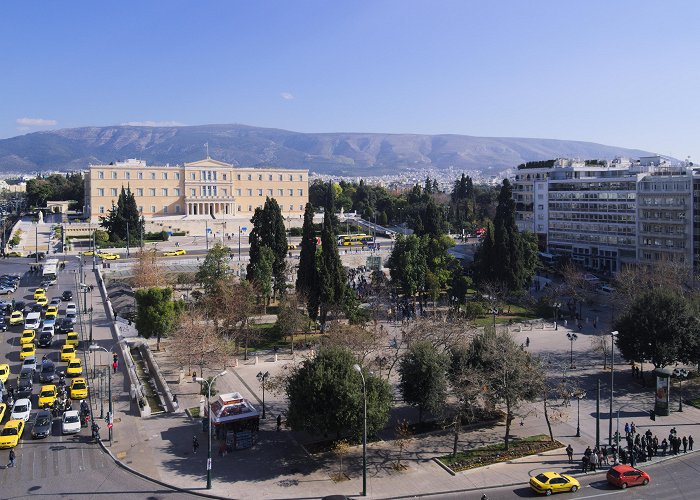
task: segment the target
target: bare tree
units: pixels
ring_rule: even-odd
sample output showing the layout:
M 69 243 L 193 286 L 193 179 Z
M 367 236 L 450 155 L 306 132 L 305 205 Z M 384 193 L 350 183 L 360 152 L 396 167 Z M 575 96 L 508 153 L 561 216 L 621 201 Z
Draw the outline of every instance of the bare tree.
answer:
M 343 467 L 343 458 L 349 451 L 349 445 L 347 440 L 340 440 L 335 443 L 333 450 L 339 459 L 339 471 L 337 475 L 337 481 L 341 481 L 347 479 L 346 475 L 344 474 Z
M 572 262 L 567 262 L 563 267 L 561 272 L 564 278 L 566 292 L 571 296 L 574 301 L 574 315 L 579 314 L 579 318 L 583 316 L 583 311 L 582 307 L 583 303 L 589 301 L 593 295 L 594 291 L 592 283 L 586 279 L 585 274 L 581 268 Z M 580 312 L 576 313 L 577 304 Z
M 376 330 L 372 328 L 368 328 L 362 325 L 353 325 L 337 322 L 333 322 L 326 328 L 329 335 L 326 341 L 327 345 L 344 347 L 348 349 L 356 355 L 361 365 L 364 365 L 366 360 L 372 353 L 376 352 L 381 348 L 382 340 Z
M 280 303 L 277 317 L 276 326 L 281 337 L 291 337 L 290 343 L 291 353 L 294 354 L 294 333 L 307 331 L 309 327 L 309 319 L 304 313 L 303 306 L 299 302 L 299 297 L 295 294 L 285 294 Z
M 162 287 L 168 284 L 167 276 L 161 265 L 160 259 L 155 249 L 148 250 L 141 248 L 137 254 L 137 259 L 133 269 L 134 275 L 131 280 L 135 288 L 143 288 Z
M 401 462 L 405 447 L 409 444 L 412 439 L 412 432 L 407 420 L 403 419 L 398 421 L 395 428 L 396 437 L 395 442 L 399 450 L 396 463 L 393 467 L 397 470 L 401 470 L 405 469 Z
M 169 337 L 170 347 L 176 359 L 180 362 L 182 366 L 187 365 L 191 373 L 192 364 L 199 367 L 200 376 L 202 374 L 204 367 L 218 362 L 225 366 L 227 357 L 231 354 L 231 345 L 214 329 L 210 325 L 208 321 L 200 316 L 195 309 L 182 314 L 175 329 L 171 333 Z
M 609 339 L 609 335 L 598 334 L 590 338 L 591 346 L 593 352 L 602 355 L 603 359 L 603 369 L 607 371 L 607 361 L 610 354 L 611 344 Z
M 420 341 L 428 341 L 435 347 L 442 351 L 446 351 L 459 344 L 468 340 L 475 334 L 476 330 L 475 326 L 463 320 L 454 319 L 450 319 L 445 315 L 439 315 L 432 318 L 420 318 L 408 325 L 403 331 L 403 340 L 408 347 L 413 343 Z

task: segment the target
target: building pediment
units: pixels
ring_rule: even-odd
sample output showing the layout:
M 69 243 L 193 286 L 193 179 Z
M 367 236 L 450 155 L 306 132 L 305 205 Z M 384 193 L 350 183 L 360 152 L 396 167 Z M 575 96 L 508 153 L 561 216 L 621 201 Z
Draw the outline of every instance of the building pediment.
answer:
M 185 164 L 183 165 L 187 168 L 206 168 L 227 167 L 229 168 L 233 166 L 227 163 L 209 158 L 205 159 Z

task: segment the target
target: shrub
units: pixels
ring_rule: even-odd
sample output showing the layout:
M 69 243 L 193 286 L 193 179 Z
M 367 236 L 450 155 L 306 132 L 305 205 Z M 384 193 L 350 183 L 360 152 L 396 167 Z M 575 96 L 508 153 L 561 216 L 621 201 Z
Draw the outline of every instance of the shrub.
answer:
M 95 233 L 95 240 L 98 242 L 107 242 L 109 239 L 109 234 L 107 231 L 101 230 L 96 230 Z

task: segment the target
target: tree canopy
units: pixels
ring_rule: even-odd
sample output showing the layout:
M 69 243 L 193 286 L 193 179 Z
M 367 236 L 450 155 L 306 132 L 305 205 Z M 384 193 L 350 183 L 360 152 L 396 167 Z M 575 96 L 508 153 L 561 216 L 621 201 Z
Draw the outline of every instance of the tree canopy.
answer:
M 307 302 L 307 311 L 312 319 L 316 319 L 318 308 L 318 286 L 317 251 L 317 242 L 313 224 L 313 208 L 311 204 L 307 203 L 305 209 L 301 244 L 299 265 L 297 273 L 296 287 L 296 291 L 304 296 Z
M 315 358 L 306 361 L 286 380 L 286 392 L 289 402 L 287 422 L 293 430 L 338 437 L 348 434 L 355 437 L 361 436 L 363 427 L 363 390 L 360 375 L 353 369 L 356 359 L 348 349 L 335 347 L 322 347 Z M 367 399 L 367 422 L 368 434 L 372 435 L 385 426 L 387 422 L 391 405 L 391 392 L 388 383 L 384 380 L 365 372 Z
M 226 278 L 227 274 L 229 259 L 229 249 L 217 241 L 208 252 L 203 261 L 199 266 L 196 276 L 196 280 L 203 285 L 206 291 L 209 291 L 214 284 Z
M 255 268 L 261 263 L 261 247 L 268 247 L 272 252 L 272 275 L 274 279 L 274 291 L 283 294 L 286 290 L 286 258 L 288 246 L 284 221 L 278 202 L 273 198 L 267 197 L 263 208 L 257 208 L 251 220 L 253 224 L 249 239 L 250 245 L 250 261 L 247 267 L 247 274 L 251 276 L 257 275 Z
M 84 181 L 82 173 L 70 173 L 66 174 L 52 174 L 48 176 L 28 180 L 26 184 L 26 189 L 27 201 L 30 206 L 45 207 L 47 201 L 75 201 L 78 206 L 82 208 L 84 201 Z
M 400 377 L 399 387 L 406 403 L 419 407 L 419 422 L 422 422 L 423 413 L 427 411 L 434 413 L 439 413 L 445 405 L 447 389 L 447 374 L 448 358 L 445 354 L 440 352 L 429 341 L 422 341 L 412 345 L 402 358 L 398 369 Z
M 135 296 L 137 308 L 136 325 L 140 335 L 147 339 L 156 335 L 159 347 L 161 337 L 167 334 L 171 329 L 176 319 L 176 313 L 172 297 L 172 288 L 149 288 L 135 291 Z
M 129 241 L 139 241 L 144 227 L 144 220 L 139 211 L 136 202 L 134 194 L 127 188 L 122 187 L 116 206 L 114 203 L 106 216 L 100 218 L 100 224 L 109 234 L 110 241 L 117 242 L 127 240 L 127 227 L 129 234 Z

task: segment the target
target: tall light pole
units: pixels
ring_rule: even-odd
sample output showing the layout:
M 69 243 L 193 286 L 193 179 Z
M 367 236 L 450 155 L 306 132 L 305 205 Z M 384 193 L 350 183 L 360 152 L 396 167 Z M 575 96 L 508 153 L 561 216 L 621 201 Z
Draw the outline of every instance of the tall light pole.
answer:
M 107 366 L 108 388 L 108 428 L 110 445 L 112 444 L 113 434 L 113 418 L 112 385 L 111 383 L 112 373 Z M 120 343 L 124 342 L 124 339 L 120 339 L 109 348 L 111 349 L 106 349 L 106 348 L 96 344 L 90 344 L 88 350 L 93 351 L 101 350 L 109 353 Z M 94 357 L 93 359 L 94 363 L 95 361 Z
M 367 453 L 367 401 L 365 379 L 361 368 L 358 364 L 354 364 L 353 369 L 359 373 L 362 379 L 364 405 L 363 416 L 363 481 L 362 496 L 367 496 L 367 459 L 366 461 Z
M 570 369 L 574 369 L 575 367 L 573 363 L 573 345 L 575 341 L 576 341 L 578 337 L 576 333 L 571 332 L 567 333 L 567 335 L 568 340 L 569 339 L 571 347 L 570 348 Z
M 611 331 L 611 378 L 610 385 L 609 408 L 609 435 L 608 439 L 609 443 L 609 446 L 612 446 L 613 411 L 613 404 L 614 382 L 614 340 L 616 335 L 618 335 L 618 331 Z
M 256 377 L 261 384 L 263 397 L 262 402 L 262 418 L 264 419 L 266 418 L 265 399 L 265 384 L 267 380 L 270 376 L 270 372 L 259 372 Z
M 206 488 L 210 490 L 212 486 L 211 479 L 211 475 L 212 457 L 211 452 L 212 448 L 211 443 L 211 407 L 210 402 L 211 392 L 211 388 L 217 378 L 226 374 L 228 370 L 224 370 L 209 380 L 199 377 L 195 378 L 195 381 L 202 383 L 206 383 L 207 387 L 207 404 L 208 426 L 208 446 L 207 469 L 207 483 Z
M 577 398 L 577 426 L 576 437 L 580 437 L 581 436 L 580 431 L 580 403 L 581 399 L 585 398 L 586 393 L 580 389 L 572 395 Z
M 679 407 L 678 411 L 683 412 L 682 388 L 682 383 L 683 379 L 687 377 L 689 373 L 686 369 L 674 369 L 673 374 L 679 381 Z

